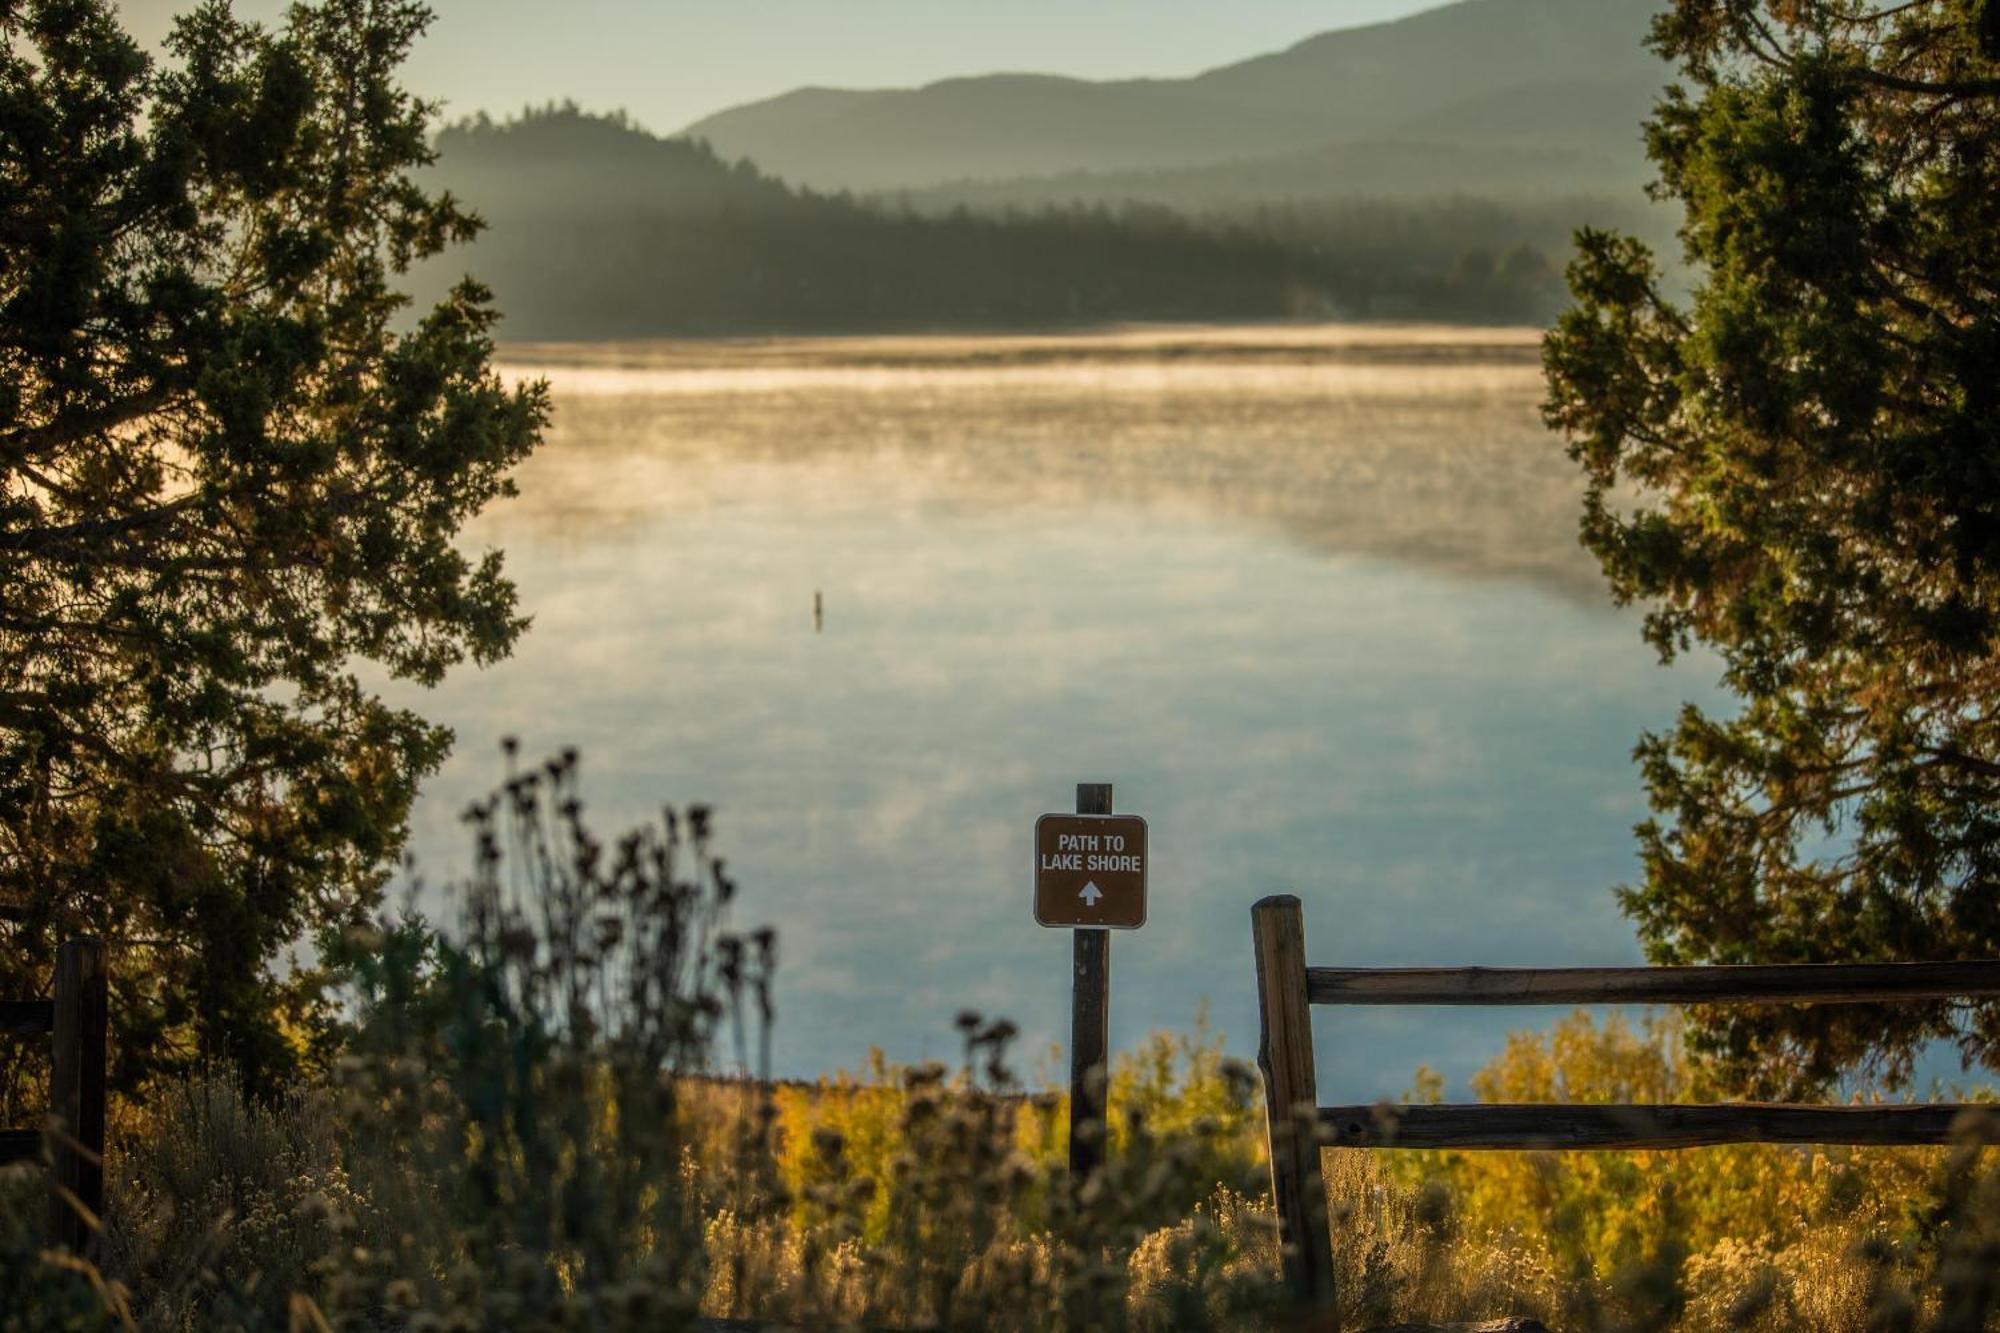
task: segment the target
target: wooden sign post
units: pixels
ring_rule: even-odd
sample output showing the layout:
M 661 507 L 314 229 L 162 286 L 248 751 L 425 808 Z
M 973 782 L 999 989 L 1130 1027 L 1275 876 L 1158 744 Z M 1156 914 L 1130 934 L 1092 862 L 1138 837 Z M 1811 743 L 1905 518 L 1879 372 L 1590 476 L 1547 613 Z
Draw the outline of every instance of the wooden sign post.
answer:
M 1073 929 L 1069 1166 L 1073 1183 L 1079 1187 L 1103 1166 L 1107 1139 L 1109 967 L 1109 929 L 1139 929 L 1146 917 L 1147 829 L 1143 818 L 1112 815 L 1113 791 L 1111 784 L 1078 784 L 1075 815 L 1048 814 L 1036 822 L 1035 918 L 1042 926 Z

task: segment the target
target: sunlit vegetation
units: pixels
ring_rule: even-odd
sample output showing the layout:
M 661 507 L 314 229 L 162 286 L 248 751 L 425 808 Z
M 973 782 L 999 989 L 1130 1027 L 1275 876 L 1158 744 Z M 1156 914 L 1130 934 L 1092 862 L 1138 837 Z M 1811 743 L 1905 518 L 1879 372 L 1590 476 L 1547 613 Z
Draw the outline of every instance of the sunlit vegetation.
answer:
M 1616 599 L 1645 607 L 1645 639 L 1665 661 L 1697 647 L 1719 658 L 1728 708 L 1688 707 L 1641 738 L 1635 754 L 1654 816 L 1637 830 L 1642 875 L 1620 897 L 1650 958 L 1664 964 L 1993 958 L 2000 949 L 2000 733 L 1994 728 L 1996 646 L 2000 646 L 2000 471 L 2000 6 L 1986 0 L 1855 6 L 1826 0 L 1747 7 L 1721 0 L 1681 0 L 1657 23 L 1652 44 L 1684 74 L 1647 126 L 1661 193 L 1685 206 L 1681 256 L 1702 275 L 1686 301 L 1666 292 L 1652 251 L 1636 237 L 1582 231 L 1569 275 L 1574 299 L 1545 342 L 1548 424 L 1561 431 L 1586 483 L 1580 530 Z M 1903 1079 L 1926 1042 L 1950 1041 L 1988 1069 L 2000 1069 L 2000 1005 L 1988 1001 L 1881 1006 L 1710 1008 L 1692 1030 L 1699 1052 L 1738 1089 L 1769 1097 L 1823 1090 L 1851 1072 Z
M 108 3 L 0 3 L 0 553 L 0 968 L 11 996 L 38 990 L 64 937 L 96 934 L 112 943 L 117 1081 L 223 1057 L 255 1076 L 282 1077 L 326 1014 L 326 974 L 279 961 L 293 947 L 367 917 L 401 845 L 419 781 L 444 761 L 450 734 L 362 683 L 362 673 L 434 684 L 458 664 L 502 659 L 526 626 L 499 553 L 461 550 L 462 525 L 511 486 L 507 472 L 536 446 L 549 409 L 537 385 L 503 386 L 491 370 L 493 311 L 478 283 L 457 280 L 414 309 L 398 289 L 409 266 L 475 231 L 475 219 L 410 180 L 427 156 L 428 108 L 396 83 L 397 62 L 428 21 L 420 5 L 358 0 L 295 7 L 277 34 L 208 5 L 178 28 L 157 64 L 124 31 Z M 0 1123 L 22 1124 L 36 1102 L 24 1061 L 0 1059 Z
M 709 1316 L 915 1328 L 1255 1328 L 1281 1308 L 1257 1080 L 1200 1016 L 1187 1034 L 1157 1033 L 1116 1060 L 1109 1167 L 1078 1190 L 1065 1172 L 1063 1098 L 1024 1087 L 1010 1064 L 1013 1025 L 972 1013 L 938 1017 L 961 1037 L 959 1060 L 778 1085 L 727 1073 L 753 1064 L 769 1022 L 776 939 L 729 923 L 744 908 L 699 806 L 605 844 L 583 822 L 572 757 L 518 773 L 468 815 L 479 853 L 452 932 L 405 917 L 351 938 L 354 1016 L 343 1057 L 317 1077 L 249 1098 L 229 1071 L 162 1079 L 118 1108 L 110 1198 L 94 1266 L 35 1253 L 41 1182 L 31 1170 L 7 1175 L 0 1266 L 10 1329 L 658 1329 Z M 1333 1153 L 1328 1178 L 1345 1326 L 1526 1314 L 1566 1329 L 1981 1328 L 2000 1228 L 2000 1175 L 1991 1152 L 1742 1150 L 1606 1155 Z M 1475 1080 L 1481 1095 L 1528 1101 L 1700 1095 L 1672 1026 L 1578 1018 L 1515 1039 Z
M 1589 1153 L 1388 1152 L 1382 1170 L 1408 1188 L 1442 1191 L 1460 1234 L 1522 1254 L 1551 1325 L 1574 1326 L 1652 1291 L 1682 1327 L 1855 1328 L 1868 1325 L 1870 1303 L 1909 1300 L 1919 1305 L 1933 1265 L 1991 1261 L 1994 1217 L 1978 1222 L 1952 1214 L 1947 1200 L 1973 1184 L 1978 1163 L 1990 1174 L 1999 1158 L 1937 1149 L 1794 1148 L 1768 1144 L 1693 1150 Z M 1480 1100 L 1498 1102 L 1655 1103 L 1719 1101 L 1721 1093 L 1687 1057 L 1678 1022 L 1656 1015 L 1635 1026 L 1616 1016 L 1600 1022 L 1580 1012 L 1541 1032 L 1519 1032 L 1471 1081 Z M 1435 1075 L 1421 1073 L 1412 1096 L 1428 1100 L 1441 1090 Z

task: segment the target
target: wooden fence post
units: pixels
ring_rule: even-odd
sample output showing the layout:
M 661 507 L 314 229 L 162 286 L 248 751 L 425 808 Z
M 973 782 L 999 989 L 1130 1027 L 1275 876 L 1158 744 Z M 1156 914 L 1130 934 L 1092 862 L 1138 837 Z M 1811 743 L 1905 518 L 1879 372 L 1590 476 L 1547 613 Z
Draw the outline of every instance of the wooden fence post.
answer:
M 1316 1328 L 1333 1329 L 1335 1288 L 1330 1231 L 1320 1157 L 1317 1098 L 1301 904 L 1293 895 L 1277 895 L 1257 901 L 1252 912 L 1261 1026 L 1258 1061 L 1265 1080 L 1270 1157 L 1284 1278 L 1295 1302 Z
M 107 990 L 104 946 L 99 940 L 83 938 L 63 942 L 58 953 L 55 974 L 50 1108 L 52 1147 L 49 1181 L 49 1232 L 53 1245 L 79 1255 L 94 1256 L 96 1236 L 103 1214 L 107 1039 Z
M 1085 927 L 1073 930 L 1073 947 L 1069 1167 L 1072 1188 L 1080 1190 L 1102 1167 L 1107 1155 L 1109 952 L 1109 930 Z M 1076 794 L 1076 814 L 1110 815 L 1114 804 L 1112 784 L 1079 783 Z

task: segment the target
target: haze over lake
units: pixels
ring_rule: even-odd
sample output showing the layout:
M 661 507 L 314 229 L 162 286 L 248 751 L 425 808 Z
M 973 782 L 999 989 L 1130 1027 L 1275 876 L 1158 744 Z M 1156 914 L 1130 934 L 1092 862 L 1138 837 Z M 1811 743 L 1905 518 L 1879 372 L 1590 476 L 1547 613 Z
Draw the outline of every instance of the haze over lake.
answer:
M 871 1044 L 902 1060 L 955 1054 L 952 1014 L 968 1005 L 1022 1024 L 1024 1066 L 1066 1036 L 1069 938 L 1030 919 L 1033 819 L 1071 806 L 1076 781 L 1105 781 L 1152 825 L 1150 924 L 1112 940 L 1114 1046 L 1156 1026 L 1185 1028 L 1204 999 L 1239 1055 L 1256 1044 L 1248 907 L 1261 894 L 1292 891 L 1304 899 L 1311 961 L 1361 965 L 1622 963 L 1639 956 L 1609 889 L 1636 874 L 1630 826 L 1645 814 L 1630 746 L 1688 700 L 1717 701 L 1709 659 L 1661 669 L 1575 542 L 1575 470 L 1539 421 L 1540 373 L 1532 330 L 1365 327 L 1126 331 L 1092 335 L 513 346 L 505 371 L 552 381 L 557 415 L 545 447 L 519 472 L 520 495 L 476 523 L 471 542 L 503 547 L 535 624 L 510 661 L 397 696 L 457 730 L 457 751 L 420 802 L 415 845 L 428 881 L 452 879 L 470 860 L 456 812 L 500 777 L 499 737 L 517 731 L 530 758 L 575 743 L 597 831 L 610 836 L 665 803 L 712 802 L 747 923 L 777 924 L 782 948 L 774 1072 L 799 1077 L 865 1064 Z M 1462 1079 L 1540 1011 L 1330 1010 L 1319 1025 L 1322 1093 L 1335 1102 L 1400 1093 L 1420 1062 Z

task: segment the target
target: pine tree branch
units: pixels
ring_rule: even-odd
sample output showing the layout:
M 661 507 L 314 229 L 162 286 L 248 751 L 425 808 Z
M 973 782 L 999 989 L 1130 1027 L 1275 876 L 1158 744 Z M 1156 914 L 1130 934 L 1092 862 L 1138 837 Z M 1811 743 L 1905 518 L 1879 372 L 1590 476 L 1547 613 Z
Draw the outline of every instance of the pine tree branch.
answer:
M 2000 97 L 2000 79 L 1979 79 L 1942 82 L 1910 78 L 1885 72 L 1862 65 L 1850 71 L 1853 77 L 1876 87 L 1921 95 L 1957 98 Z
M 203 497 L 191 493 L 171 502 L 116 519 L 86 520 L 54 527 L 33 527 L 0 533 L 0 551 L 45 554 L 52 548 L 75 542 L 94 542 L 136 533 L 166 522 L 195 507 Z
M 163 386 L 85 412 L 59 416 L 39 426 L 17 428 L 0 434 L 0 460 L 23 459 L 65 446 L 152 414 L 169 405 L 175 395 Z

